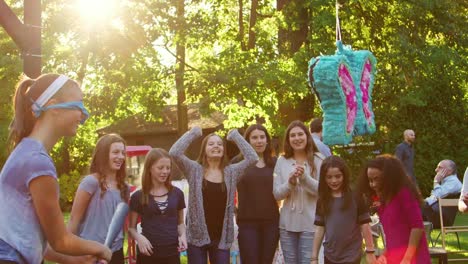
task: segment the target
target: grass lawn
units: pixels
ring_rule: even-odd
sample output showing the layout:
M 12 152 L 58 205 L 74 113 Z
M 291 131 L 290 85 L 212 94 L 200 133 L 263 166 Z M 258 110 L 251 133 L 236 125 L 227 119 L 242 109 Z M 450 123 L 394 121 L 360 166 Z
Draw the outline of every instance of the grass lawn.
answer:
M 446 236 L 446 240 L 447 244 L 446 250 L 449 252 L 459 251 L 458 247 L 457 240 L 455 233 L 451 233 Z M 460 248 L 463 250 L 468 250 L 468 231 L 463 233 L 459 233 Z M 459 225 L 468 226 L 468 214 L 461 214 L 459 213 L 456 218 L 454 225 Z M 452 258 L 467 258 L 467 260 L 459 263 L 468 263 L 468 253 L 450 253 L 448 256 L 449 260 Z M 434 241 L 439 233 L 439 230 L 433 230 L 431 233 L 431 237 Z M 440 237 L 438 243 L 434 246 L 438 247 L 442 247 L 441 240 Z M 432 263 L 438 263 L 436 259 L 432 259 Z

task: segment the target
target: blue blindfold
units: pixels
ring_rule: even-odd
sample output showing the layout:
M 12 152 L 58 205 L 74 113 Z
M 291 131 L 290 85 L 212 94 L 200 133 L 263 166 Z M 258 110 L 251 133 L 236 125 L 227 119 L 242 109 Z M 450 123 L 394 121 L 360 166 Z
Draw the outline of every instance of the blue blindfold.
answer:
M 65 109 L 80 110 L 84 116 L 85 117 L 81 120 L 81 124 L 84 124 L 87 119 L 89 118 L 89 114 L 87 110 L 84 106 L 83 102 L 79 101 L 70 101 L 72 102 L 67 102 L 41 107 L 36 111 L 33 112 L 37 119 L 41 114 L 43 112 L 49 109 Z

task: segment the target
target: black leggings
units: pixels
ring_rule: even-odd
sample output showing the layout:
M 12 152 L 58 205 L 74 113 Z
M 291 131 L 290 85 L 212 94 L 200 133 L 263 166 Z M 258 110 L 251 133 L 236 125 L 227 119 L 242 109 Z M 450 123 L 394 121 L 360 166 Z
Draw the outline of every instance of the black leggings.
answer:
M 0 260 L 0 264 L 19 264 L 17 262 L 5 260 Z

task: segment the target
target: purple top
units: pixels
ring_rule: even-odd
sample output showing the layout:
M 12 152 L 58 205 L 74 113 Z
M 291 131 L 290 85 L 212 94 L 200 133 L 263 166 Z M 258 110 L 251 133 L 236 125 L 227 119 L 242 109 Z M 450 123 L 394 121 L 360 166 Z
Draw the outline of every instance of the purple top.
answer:
M 402 188 L 388 204 L 381 206 L 378 210 L 380 221 L 382 223 L 386 238 L 386 255 L 388 263 L 400 263 L 405 253 L 408 246 L 411 229 L 418 228 L 424 229 L 421 211 L 418 201 L 411 193 L 407 187 Z M 416 254 L 411 263 L 416 264 L 422 264 L 431 263 L 426 237 L 423 233 Z

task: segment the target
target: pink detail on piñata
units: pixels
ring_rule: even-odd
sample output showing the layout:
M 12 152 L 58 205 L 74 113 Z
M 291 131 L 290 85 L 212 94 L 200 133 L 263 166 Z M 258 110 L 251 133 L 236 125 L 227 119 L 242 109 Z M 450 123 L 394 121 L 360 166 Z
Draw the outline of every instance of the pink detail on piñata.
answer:
M 347 133 L 351 133 L 353 131 L 355 119 L 357 111 L 356 89 L 353 82 L 351 75 L 349 71 L 343 63 L 339 67 L 339 78 L 341 86 L 346 97 L 347 120 L 346 129 Z
M 364 67 L 360 84 L 360 88 L 362 92 L 362 97 L 363 109 L 365 117 L 370 126 L 371 123 L 372 125 L 372 113 L 369 108 L 369 88 L 371 79 L 371 72 L 372 66 L 369 60 L 367 59 L 364 65 Z

